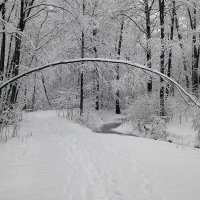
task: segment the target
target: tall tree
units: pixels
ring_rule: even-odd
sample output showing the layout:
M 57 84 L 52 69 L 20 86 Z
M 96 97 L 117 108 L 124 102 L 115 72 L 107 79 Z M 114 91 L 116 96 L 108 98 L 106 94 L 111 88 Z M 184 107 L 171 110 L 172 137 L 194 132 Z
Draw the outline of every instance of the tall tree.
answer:
M 146 26 L 146 51 L 147 61 L 147 65 L 150 69 L 152 65 L 151 58 L 152 57 L 150 41 L 151 37 L 151 13 L 152 7 L 154 3 L 154 0 L 151 1 L 147 0 L 143 0 L 145 9 L 144 10 L 145 14 Z M 152 79 L 150 78 L 149 82 L 148 80 L 147 88 L 148 92 L 151 92 L 152 90 Z
M 160 26 L 160 33 L 161 45 L 160 62 L 160 72 L 164 74 L 165 72 L 165 40 L 164 42 L 165 36 L 164 28 L 165 18 L 165 0 L 159 0 L 159 8 Z M 165 115 L 165 102 L 164 94 L 165 96 L 164 82 L 163 78 L 160 78 L 160 85 L 161 83 L 160 90 L 160 115 L 163 116 Z
M 21 0 L 19 4 L 20 8 L 19 15 L 19 21 L 17 26 L 17 30 L 15 34 L 15 44 L 14 51 L 12 57 L 11 64 L 7 70 L 7 73 L 9 77 L 13 77 L 18 75 L 19 73 L 19 69 L 21 52 L 22 34 L 25 28 L 26 22 L 31 12 L 30 6 L 31 8 L 32 4 L 33 6 L 34 0 L 29 1 L 25 0 Z M 12 84 L 9 90 L 7 100 L 8 98 L 8 102 L 14 105 L 17 99 L 18 91 L 18 85 L 19 84 L 15 83 L 13 84 Z
M 120 58 L 122 45 L 123 39 L 124 23 L 124 19 L 122 19 L 120 29 L 120 33 L 119 38 L 117 51 L 118 57 L 119 60 Z M 117 89 L 116 96 L 117 96 L 116 103 L 116 114 L 120 114 L 121 113 L 120 106 L 120 102 L 119 104 L 120 98 L 120 94 L 119 89 Z M 116 73 L 117 73 L 117 77 L 116 78 L 118 82 L 120 78 L 119 74 L 120 74 L 119 64 L 117 64 Z
M 5 63 L 5 59 L 6 43 L 6 39 L 5 20 L 6 9 L 5 6 L 6 0 L 4 0 L 4 1 L 1 5 L 1 9 L 0 9 L 2 13 L 2 33 L 1 48 L 0 63 L 0 80 L 2 80 L 4 75 L 4 70 L 5 66 L 4 68 Z
M 198 43 L 196 34 L 197 28 L 197 6 L 195 2 L 193 2 L 193 5 L 192 12 L 189 7 L 187 8 L 189 17 L 190 25 L 193 32 L 192 41 L 192 90 L 194 94 L 198 97 L 199 79 L 198 70 L 199 62 L 200 48 L 199 41 Z
M 176 9 L 175 4 L 175 0 L 172 0 L 171 4 L 172 3 L 171 19 L 170 30 L 169 36 L 170 44 L 170 46 L 168 60 L 168 65 L 167 74 L 170 78 L 171 77 L 172 63 L 172 47 L 171 43 L 173 42 L 174 38 L 174 34 L 175 18 Z
M 84 114 L 83 113 L 83 109 L 84 93 L 83 84 L 84 78 L 83 69 L 81 69 L 80 74 L 80 115 Z M 85 38 L 84 25 L 81 32 L 81 58 L 84 58 L 85 56 Z M 85 12 L 85 0 L 83 0 L 82 5 L 82 12 L 84 18 Z

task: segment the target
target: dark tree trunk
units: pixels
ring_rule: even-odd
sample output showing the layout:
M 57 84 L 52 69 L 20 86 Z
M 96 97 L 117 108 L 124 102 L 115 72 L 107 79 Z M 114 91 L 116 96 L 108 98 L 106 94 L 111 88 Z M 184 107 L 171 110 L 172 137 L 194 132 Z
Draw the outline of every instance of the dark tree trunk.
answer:
M 52 108 L 52 106 L 48 96 L 47 89 L 45 83 L 44 75 L 42 74 L 41 78 L 44 90 L 46 98 L 50 107 Z
M 99 75 L 97 67 L 95 67 L 94 74 L 96 83 L 95 84 L 95 89 L 94 87 L 96 97 L 95 108 L 97 110 L 99 110 L 99 90 L 100 86 L 99 81 Z M 98 58 L 98 54 L 96 45 L 95 44 L 94 49 L 95 58 Z M 93 37 L 96 37 L 97 31 L 98 30 L 93 30 Z
M 150 16 L 153 3 L 150 6 L 149 4 L 149 0 L 144 0 L 145 7 L 146 23 L 146 42 L 147 48 L 146 50 L 147 54 L 146 52 L 147 60 L 147 65 L 150 69 L 151 67 L 151 48 L 150 44 L 151 34 L 151 25 Z M 150 78 L 147 85 L 147 91 L 150 92 L 152 91 L 152 78 Z
M 119 58 L 120 60 L 121 50 L 123 39 L 123 35 L 124 25 L 124 21 L 123 19 L 121 23 L 120 34 L 119 39 L 117 52 L 118 56 L 118 60 Z M 119 99 L 120 98 L 119 89 L 118 89 L 116 93 L 117 98 L 116 101 L 116 114 L 120 114 L 121 113 Z M 116 79 L 117 79 L 118 82 L 120 77 L 119 76 L 120 71 L 119 73 L 119 64 L 117 64 L 116 71 L 117 75 Z
M 15 48 L 13 56 L 11 63 L 12 77 L 17 76 L 19 73 L 20 55 L 22 53 L 20 52 L 21 46 L 21 42 L 22 36 L 18 33 L 16 33 L 15 42 Z M 19 31 L 23 32 L 23 31 L 25 27 L 25 15 L 24 11 L 25 5 L 25 0 L 21 0 L 20 15 L 20 19 L 17 29 L 18 27 Z M 10 103 L 13 104 L 15 103 L 17 98 L 18 92 L 18 85 L 19 84 L 15 83 L 11 85 L 10 92 L 9 97 L 10 95 Z
M 99 87 L 100 89 L 99 78 L 98 70 L 96 67 L 96 98 L 95 109 L 98 110 L 99 110 Z
M 11 61 L 11 65 L 9 71 L 10 73 L 11 71 L 11 77 L 17 76 L 19 73 L 19 68 L 21 52 L 20 50 L 21 50 L 22 35 L 20 33 L 16 33 L 15 38 L 15 46 L 13 56 Z M 17 27 L 20 32 L 23 32 L 25 28 L 25 23 L 26 23 L 25 19 L 30 15 L 31 9 L 30 9 L 25 12 L 26 8 L 33 5 L 34 1 L 34 0 L 29 1 L 27 0 L 21 0 L 20 7 L 20 15 L 19 22 Z M 18 86 L 17 82 L 13 84 L 10 87 L 7 98 L 10 104 L 15 104 L 17 99 L 18 93 Z
M 12 44 L 14 36 L 11 36 L 10 41 L 8 53 L 6 66 L 5 73 L 5 77 L 8 78 L 13 77 L 11 76 L 12 72 L 11 67 L 10 68 L 11 62 L 11 58 Z
M 1 48 L 0 63 L 0 81 L 2 81 L 4 76 L 5 66 L 5 54 L 6 48 L 5 50 L 6 46 L 6 33 L 4 32 L 2 33 Z M 5 16 L 6 12 L 5 7 L 5 2 L 7 1 L 5 1 L 1 4 L 2 18 L 4 20 L 5 20 Z M 2 24 L 2 30 L 5 31 L 5 26 L 3 21 Z M 0 92 L 0 99 L 1 97 L 1 90 Z
M 83 84 L 84 78 L 83 69 L 81 69 L 80 74 L 80 115 L 83 115 L 83 107 L 84 95 L 83 86 L 84 82 Z M 85 50 L 85 37 L 84 30 L 82 30 L 81 37 L 81 58 L 84 58 Z M 83 0 L 82 10 L 83 12 L 83 16 L 85 13 L 85 0 Z
M 165 48 L 164 37 L 165 39 L 164 30 L 164 20 L 165 20 L 164 16 L 165 4 L 165 0 L 159 0 L 159 4 L 160 24 L 161 42 L 161 46 L 160 63 L 160 72 L 164 74 L 165 70 L 165 65 L 164 67 L 165 59 Z M 160 78 L 160 85 L 161 83 L 160 92 L 160 116 L 165 116 L 165 98 L 164 82 L 163 78 Z
M 175 8 L 176 10 L 175 5 L 175 0 L 172 0 L 172 14 L 171 18 L 170 33 L 170 38 L 169 36 L 170 43 L 173 41 L 174 37 L 174 32 L 175 16 L 175 12 L 176 12 Z M 171 45 L 169 50 L 168 65 L 167 74 L 170 78 L 171 77 L 172 63 L 172 50 Z
M 34 76 L 35 80 L 33 92 L 32 100 L 31 109 L 34 110 L 35 109 L 35 105 L 36 93 L 36 80 L 37 76 L 35 72 L 35 78 Z
M 83 73 L 83 69 L 81 69 L 80 74 L 80 115 L 84 114 L 83 113 L 83 103 L 84 97 L 83 84 L 83 80 L 84 78 Z M 81 54 L 81 58 L 84 58 L 84 33 L 82 30 L 82 39 Z
M 168 65 L 167 74 L 170 78 L 171 77 L 172 63 L 172 49 L 171 44 L 174 38 L 174 33 L 175 17 L 176 10 L 175 4 L 175 0 L 172 0 L 172 11 L 171 18 L 170 33 L 169 37 L 170 45 L 168 59 Z M 170 93 L 170 84 L 168 84 L 166 90 L 167 95 L 171 94 Z

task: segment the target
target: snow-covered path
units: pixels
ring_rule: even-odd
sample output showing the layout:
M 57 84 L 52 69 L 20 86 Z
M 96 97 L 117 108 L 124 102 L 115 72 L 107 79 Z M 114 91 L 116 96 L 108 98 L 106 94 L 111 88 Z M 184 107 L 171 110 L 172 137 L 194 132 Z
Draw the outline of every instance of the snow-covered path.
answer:
M 23 137 L 11 140 L 4 144 L 0 144 L 0 199 L 5 200 L 112 200 L 189 200 L 200 200 L 200 151 L 196 149 L 186 148 L 168 143 L 133 137 L 125 137 L 118 135 L 100 134 L 94 133 L 87 129 L 59 117 L 53 112 L 38 112 L 29 114 L 24 121 L 20 130 Z

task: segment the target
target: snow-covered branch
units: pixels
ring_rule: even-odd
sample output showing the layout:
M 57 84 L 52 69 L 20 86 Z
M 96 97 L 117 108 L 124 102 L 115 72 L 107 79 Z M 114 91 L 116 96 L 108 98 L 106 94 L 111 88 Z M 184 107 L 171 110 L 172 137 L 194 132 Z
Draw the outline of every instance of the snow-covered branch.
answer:
M 83 58 L 79 59 L 63 60 L 44 65 L 30 70 L 12 78 L 4 83 L 0 86 L 0 90 L 1 90 L 8 85 L 17 80 L 21 78 L 34 72 L 35 72 L 48 68 L 60 65 L 64 65 L 68 64 L 84 62 L 96 62 L 111 63 L 128 65 L 128 66 L 144 70 L 152 73 L 158 75 L 158 76 L 163 78 L 174 85 L 174 86 L 186 96 L 187 96 L 190 101 L 200 108 L 200 103 L 190 94 L 181 86 L 173 79 L 164 74 L 163 74 L 160 72 L 151 68 L 147 68 L 146 66 L 141 65 L 137 63 L 132 63 L 129 61 L 120 60 L 101 58 Z
M 42 4 L 37 4 L 30 6 L 24 10 L 24 13 L 30 10 L 31 9 L 32 9 L 43 6 L 46 8 L 49 8 L 47 7 L 51 8 L 60 9 L 69 13 L 75 18 L 74 14 L 69 10 L 65 8 L 64 8 L 61 6 L 56 5 L 52 4 L 40 3 Z M 40 11 L 44 9 L 42 7 L 42 9 Z

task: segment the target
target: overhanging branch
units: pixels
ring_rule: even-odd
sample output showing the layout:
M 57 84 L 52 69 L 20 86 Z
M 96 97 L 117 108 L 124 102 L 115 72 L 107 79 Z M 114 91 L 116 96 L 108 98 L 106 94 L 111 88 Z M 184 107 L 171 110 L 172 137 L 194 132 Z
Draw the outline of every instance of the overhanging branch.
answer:
M 17 80 L 21 78 L 34 72 L 35 72 L 48 68 L 60 65 L 64 65 L 69 64 L 84 62 L 99 62 L 108 63 L 121 64 L 128 65 L 128 66 L 144 70 L 152 73 L 158 75 L 158 76 L 163 78 L 169 82 L 175 85 L 175 87 L 190 99 L 190 101 L 200 108 L 200 103 L 190 94 L 173 79 L 164 74 L 163 74 L 160 72 L 151 68 L 147 68 L 146 66 L 141 65 L 137 63 L 132 63 L 129 61 L 117 60 L 113 59 L 99 58 L 79 58 L 81 59 L 77 59 L 65 60 L 59 61 L 48 64 L 35 68 L 23 73 L 16 76 L 7 81 L 0 86 L 0 91 L 8 85 Z

